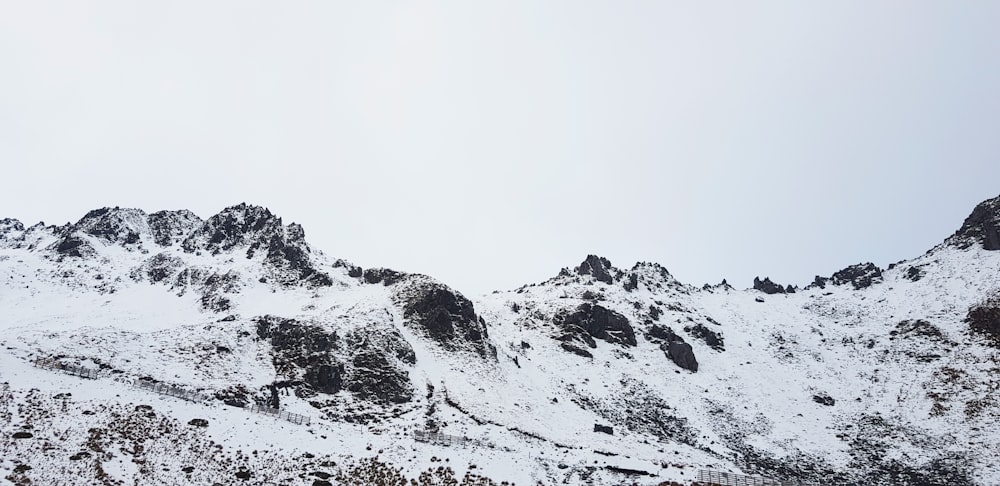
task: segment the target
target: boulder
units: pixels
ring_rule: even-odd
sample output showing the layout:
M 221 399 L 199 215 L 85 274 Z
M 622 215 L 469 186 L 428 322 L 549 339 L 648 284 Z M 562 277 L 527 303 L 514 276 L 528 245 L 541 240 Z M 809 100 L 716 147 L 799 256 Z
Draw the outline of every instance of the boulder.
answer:
M 661 349 L 664 349 L 668 358 L 669 358 L 676 364 L 682 368 L 695 372 L 698 370 L 698 364 L 692 348 L 689 344 L 681 341 L 674 341 L 661 345 Z
M 578 336 L 585 340 L 585 336 L 603 340 L 612 344 L 620 344 L 626 346 L 636 346 L 636 340 L 634 331 L 627 318 L 619 313 L 596 304 L 584 303 L 577 307 L 575 311 L 568 313 L 556 314 L 555 322 L 563 332 L 569 335 Z
M 822 405 L 827 406 L 834 406 L 836 402 L 835 399 L 824 393 L 820 393 L 812 396 L 813 401 Z

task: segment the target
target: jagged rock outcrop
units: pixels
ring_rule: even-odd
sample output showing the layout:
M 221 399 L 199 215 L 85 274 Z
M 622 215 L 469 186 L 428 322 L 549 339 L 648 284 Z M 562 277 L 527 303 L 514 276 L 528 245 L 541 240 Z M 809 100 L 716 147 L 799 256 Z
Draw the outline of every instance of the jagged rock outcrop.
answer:
M 711 292 L 718 290 L 722 291 L 733 290 L 733 287 L 728 283 L 726 279 L 724 279 L 718 284 L 712 285 L 707 283 L 703 285 L 702 290 L 706 291 Z
M 628 292 L 637 289 L 640 284 L 647 288 L 659 290 L 668 286 L 679 285 L 679 284 L 666 268 L 656 263 L 646 262 L 638 262 L 626 273 L 622 274 L 623 285 Z
M 880 283 L 883 279 L 882 270 L 872 263 L 860 263 L 843 269 L 833 274 L 831 280 L 834 285 L 843 285 L 848 283 L 852 284 L 855 290 L 859 290 L 867 288 L 876 283 Z
M 60 239 L 49 248 L 64 257 L 85 258 L 90 257 L 96 254 L 96 250 L 89 238 L 104 244 L 119 245 L 131 249 L 140 243 L 142 234 L 150 234 L 145 212 L 137 209 L 110 208 L 107 207 L 93 210 L 84 215 L 78 222 L 61 227 L 55 232 Z
M 761 291 L 767 294 L 776 294 L 780 293 L 782 294 L 786 293 L 786 288 L 773 282 L 766 276 L 762 281 L 759 277 L 755 277 L 753 285 L 753 289 Z
M 613 267 L 610 261 L 604 258 L 594 255 L 588 255 L 584 261 L 574 270 L 577 275 L 589 275 L 598 281 L 610 284 L 614 282 L 615 275 L 621 273 L 621 271 Z
M 403 308 L 405 324 L 422 333 L 448 350 L 473 350 L 482 357 L 496 359 L 496 348 L 489 342 L 487 327 L 484 321 L 476 315 L 473 303 L 459 293 L 428 277 L 420 275 L 411 275 L 398 284 L 393 300 Z
M 212 254 L 245 248 L 247 258 L 252 258 L 260 252 L 266 252 L 264 260 L 274 271 L 273 277 L 278 283 L 286 285 L 303 284 L 307 286 L 332 286 L 332 278 L 317 270 L 309 257 L 311 250 L 305 241 L 303 227 L 293 223 L 283 227 L 281 219 L 265 208 L 242 203 L 225 209 L 207 220 L 182 241 L 182 248 L 187 252 L 207 251 Z
M 187 210 L 180 210 L 176 211 L 160 211 L 149 214 L 147 220 L 150 231 L 156 244 L 162 246 L 170 246 L 181 243 L 187 236 L 204 223 L 199 217 L 192 212 Z
M 585 343 L 592 348 L 596 347 L 595 338 L 600 339 L 612 344 L 620 344 L 626 346 L 637 346 L 634 330 L 625 316 L 597 304 L 583 303 L 572 312 L 557 314 L 554 319 L 556 324 L 562 333 L 559 339 L 565 341 L 576 339 Z
M 8 234 L 15 232 L 23 232 L 25 228 L 22 223 L 18 220 L 13 218 L 2 218 L 0 221 L 0 239 L 4 239 Z
M 984 201 L 977 205 L 963 223 L 956 233 L 946 240 L 946 244 L 951 244 L 963 249 L 968 248 L 975 244 L 981 244 L 985 250 L 1000 250 L 1000 196 Z
M 78 233 L 90 235 L 112 244 L 130 245 L 138 243 L 142 234 L 150 234 L 146 214 L 142 210 L 127 208 L 105 208 L 89 211 L 81 220 L 67 228 L 65 234 L 69 236 Z

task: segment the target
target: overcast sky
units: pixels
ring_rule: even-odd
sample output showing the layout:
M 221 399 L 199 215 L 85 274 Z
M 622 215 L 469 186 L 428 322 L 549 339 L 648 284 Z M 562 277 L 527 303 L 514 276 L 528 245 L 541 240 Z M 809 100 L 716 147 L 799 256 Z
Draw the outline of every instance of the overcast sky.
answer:
M 493 2 L 297 1 L 61 2 L 0 0 L 0 215 L 61 225 L 101 206 L 193 210 L 204 218 L 241 201 L 267 206 L 287 222 L 301 222 L 314 247 L 364 266 L 384 266 L 432 275 L 470 295 L 542 280 L 596 252 L 624 268 L 638 260 L 660 262 L 685 283 L 719 282 L 749 287 L 755 274 L 798 285 L 862 260 L 886 264 L 919 255 L 951 234 L 979 201 L 1000 195 L 1000 1 L 685 2 L 501 1 Z

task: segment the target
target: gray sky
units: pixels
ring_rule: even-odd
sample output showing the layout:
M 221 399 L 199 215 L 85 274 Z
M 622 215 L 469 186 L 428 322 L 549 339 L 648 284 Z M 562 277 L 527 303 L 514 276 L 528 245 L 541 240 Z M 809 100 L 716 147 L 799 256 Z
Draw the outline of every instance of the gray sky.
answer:
M 957 229 L 976 203 L 1000 191 L 1000 1 L 668 2 L 517 1 L 487 2 L 61 2 L 0 0 L 0 215 L 49 224 L 76 220 L 90 208 L 119 205 L 153 210 L 187 208 L 205 217 L 241 200 L 266 206 L 289 222 L 302 223 L 313 246 L 359 264 L 428 273 L 470 295 L 541 280 L 595 252 L 626 268 L 637 260 L 660 262 L 687 284 L 728 281 L 745 288 L 756 274 L 799 285 L 861 260 L 884 265 L 922 253 Z

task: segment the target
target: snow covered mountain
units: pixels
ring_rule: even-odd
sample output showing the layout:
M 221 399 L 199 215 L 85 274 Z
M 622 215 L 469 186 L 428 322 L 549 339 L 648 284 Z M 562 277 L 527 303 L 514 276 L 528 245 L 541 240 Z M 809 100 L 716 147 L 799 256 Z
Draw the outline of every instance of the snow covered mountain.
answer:
M 1000 197 L 978 205 L 955 234 L 923 255 L 882 268 L 870 263 L 854 265 L 800 287 L 756 279 L 752 289 L 738 290 L 726 283 L 699 287 L 683 284 L 657 263 L 638 263 L 626 271 L 595 255 L 545 281 L 471 300 L 433 278 L 381 268 L 363 268 L 326 255 L 307 244 L 303 230 L 260 207 L 240 204 L 204 220 L 188 211 L 145 211 L 103 207 L 64 227 L 0 219 L 0 478 L 14 484 L 667 484 L 691 484 L 698 469 L 739 472 L 768 478 L 827 484 L 1000 484 L 1000 210 Z M 253 412 L 280 409 L 281 417 Z

